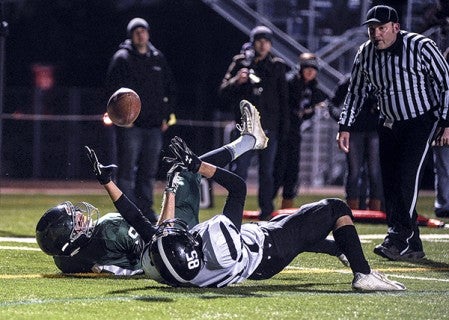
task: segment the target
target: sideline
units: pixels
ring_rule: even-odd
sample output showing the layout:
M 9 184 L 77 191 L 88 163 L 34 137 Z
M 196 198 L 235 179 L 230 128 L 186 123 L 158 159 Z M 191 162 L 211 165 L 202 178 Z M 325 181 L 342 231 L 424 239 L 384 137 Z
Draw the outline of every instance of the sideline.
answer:
M 0 196 L 3 194 L 25 194 L 34 195 L 38 194 L 55 195 L 67 195 L 78 194 L 82 195 L 86 194 L 93 195 L 106 195 L 104 190 L 95 179 L 85 180 L 40 180 L 0 179 Z M 344 197 L 344 190 L 343 186 L 311 187 L 300 186 L 299 194 L 336 195 Z M 257 195 L 258 185 L 257 178 L 249 177 L 247 181 L 248 195 Z M 165 181 L 157 180 L 154 187 L 155 193 L 162 194 L 165 187 Z M 214 182 L 213 187 L 213 193 L 217 195 L 223 195 L 227 194 L 226 190 Z

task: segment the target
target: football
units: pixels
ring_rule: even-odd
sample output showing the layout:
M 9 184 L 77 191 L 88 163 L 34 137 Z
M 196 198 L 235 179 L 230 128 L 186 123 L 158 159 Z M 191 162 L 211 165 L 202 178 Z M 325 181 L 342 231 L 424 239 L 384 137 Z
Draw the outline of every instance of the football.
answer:
M 121 88 L 114 92 L 111 96 L 107 104 L 107 112 L 110 119 L 115 125 L 123 127 L 128 127 L 132 125 L 139 115 L 141 110 L 141 103 L 140 98 L 136 92 L 131 89 L 127 88 Z

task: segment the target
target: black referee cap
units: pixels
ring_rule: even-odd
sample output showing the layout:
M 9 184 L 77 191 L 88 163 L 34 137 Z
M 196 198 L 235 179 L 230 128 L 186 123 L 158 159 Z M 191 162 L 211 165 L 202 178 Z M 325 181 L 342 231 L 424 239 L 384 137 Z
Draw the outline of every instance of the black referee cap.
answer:
M 399 21 L 397 11 L 393 8 L 389 6 L 383 5 L 378 5 L 370 9 L 367 13 L 366 20 L 363 24 L 364 25 L 372 23 L 375 23 L 384 24 L 388 22 L 398 23 Z

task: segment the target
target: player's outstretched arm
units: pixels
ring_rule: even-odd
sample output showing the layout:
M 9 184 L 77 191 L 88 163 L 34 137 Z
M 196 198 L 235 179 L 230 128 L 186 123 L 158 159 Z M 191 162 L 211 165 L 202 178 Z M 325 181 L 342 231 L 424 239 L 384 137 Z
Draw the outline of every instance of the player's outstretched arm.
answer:
M 112 173 L 114 168 L 118 167 L 114 164 L 104 166 L 99 162 L 96 154 L 94 150 L 87 146 L 85 146 L 85 147 L 87 151 L 87 155 L 93 167 L 93 171 L 96 176 L 96 177 L 100 184 L 104 185 L 110 182 L 111 180 Z
M 111 179 L 113 169 L 118 167 L 113 164 L 106 166 L 104 166 L 99 162 L 95 151 L 87 146 L 86 145 L 87 155 L 93 167 L 93 171 L 99 181 L 108 193 L 118 211 L 131 226 L 135 228 L 145 242 L 150 241 L 152 236 L 155 232 L 155 229 L 150 222 L 142 213 L 133 202 L 129 200 L 126 196 Z

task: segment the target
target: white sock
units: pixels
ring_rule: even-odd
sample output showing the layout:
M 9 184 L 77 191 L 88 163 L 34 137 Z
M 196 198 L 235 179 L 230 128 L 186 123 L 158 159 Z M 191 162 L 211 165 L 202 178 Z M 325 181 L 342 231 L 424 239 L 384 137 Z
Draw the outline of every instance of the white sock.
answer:
M 249 134 L 244 134 L 237 139 L 230 143 L 224 146 L 227 149 L 231 152 L 232 156 L 232 160 L 234 160 L 244 153 L 254 148 L 256 141 L 255 137 Z

